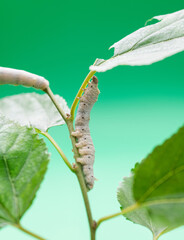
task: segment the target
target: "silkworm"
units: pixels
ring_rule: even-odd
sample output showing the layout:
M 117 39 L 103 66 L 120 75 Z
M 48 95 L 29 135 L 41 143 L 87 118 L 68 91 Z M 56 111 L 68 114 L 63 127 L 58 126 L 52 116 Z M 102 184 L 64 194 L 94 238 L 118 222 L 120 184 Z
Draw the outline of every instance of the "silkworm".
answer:
M 76 148 L 77 147 L 79 151 L 80 157 L 77 158 L 77 162 L 79 162 L 82 166 L 83 172 L 85 179 L 86 185 L 88 189 L 89 190 L 93 188 L 95 178 L 94 176 L 93 169 L 93 165 L 95 158 L 95 150 L 92 139 L 90 135 L 89 123 L 91 110 L 94 104 L 97 100 L 100 92 L 98 88 L 98 80 L 94 75 L 92 79 L 92 80 L 88 85 L 88 86 L 84 91 L 84 93 L 80 99 L 80 101 L 76 116 L 75 123 L 75 130 L 76 131 L 71 134 L 77 138 Z
M 17 86 L 18 85 L 22 85 L 28 87 L 33 87 L 37 89 L 44 90 L 49 86 L 49 82 L 43 77 L 21 70 L 14 69 L 10 68 L 0 67 L 0 85 L 9 84 Z

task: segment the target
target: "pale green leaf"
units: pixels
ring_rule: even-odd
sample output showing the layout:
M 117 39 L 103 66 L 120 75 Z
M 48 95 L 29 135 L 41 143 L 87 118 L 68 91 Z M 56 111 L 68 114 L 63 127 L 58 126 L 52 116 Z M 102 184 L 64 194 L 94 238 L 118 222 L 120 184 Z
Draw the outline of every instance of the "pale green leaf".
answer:
M 42 181 L 49 161 L 49 157 L 46 146 L 43 140 L 44 139 L 40 139 L 33 129 L 22 126 L 9 120 L 1 115 L 0 116 L 0 226 L 2 227 L 8 224 L 14 223 L 18 223 L 25 212 L 29 208 Z
M 147 209 L 146 208 L 143 208 L 136 210 L 127 214 L 126 215 L 127 219 L 133 222 L 144 226 L 151 230 L 154 239 L 158 239 L 164 232 L 168 231 L 167 227 L 166 225 L 158 223 L 152 220 Z M 117 197 L 120 204 L 123 209 L 132 205 L 135 204 L 136 201 L 134 200 L 133 193 L 133 176 L 125 178 L 124 178 L 123 182 L 120 183 L 120 185 L 118 189 Z
M 153 17 L 161 22 L 141 28 L 112 45 L 110 48 L 114 48 L 114 56 L 107 60 L 99 59 L 95 61 L 94 65 L 90 66 L 90 70 L 99 72 L 103 72 L 113 68 L 120 65 L 129 65 L 133 66 L 148 65 L 161 60 L 184 50 L 184 10 L 183 10 L 170 14 Z
M 135 170 L 134 184 L 133 189 L 135 199 L 141 206 L 145 206 L 149 211 L 152 219 L 157 219 L 157 221 L 167 224 L 171 228 L 182 225 L 184 224 L 184 214 L 183 216 L 184 208 L 184 126 L 179 131 L 167 140 L 161 145 L 156 147 L 151 154 L 146 157 Z
M 47 131 L 47 129 L 53 126 L 61 125 L 65 123 L 61 116 L 58 112 L 56 108 L 50 99 L 47 94 L 39 95 L 41 94 L 31 93 L 27 93 L 25 94 L 21 94 L 8 97 L 6 97 L 0 100 L 0 113 L 1 113 L 6 116 L 10 119 L 17 122 L 21 125 L 31 126 L 38 129 L 42 131 Z M 69 113 L 70 111 L 65 100 L 61 97 L 57 95 L 55 95 L 56 99 L 62 108 L 66 113 Z

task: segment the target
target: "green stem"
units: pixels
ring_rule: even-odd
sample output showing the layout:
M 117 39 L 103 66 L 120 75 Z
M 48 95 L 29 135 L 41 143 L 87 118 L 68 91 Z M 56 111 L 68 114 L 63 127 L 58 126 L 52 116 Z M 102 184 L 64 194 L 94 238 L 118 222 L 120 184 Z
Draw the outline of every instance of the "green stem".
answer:
M 39 236 L 38 235 L 31 232 L 24 228 L 19 224 L 13 224 L 13 226 L 17 228 L 25 233 L 26 233 L 31 236 L 37 239 L 42 240 L 47 240 Z
M 81 165 L 77 162 L 77 157 L 79 157 L 79 153 L 78 150 L 75 145 L 76 144 L 76 140 L 75 137 L 72 136 L 72 132 L 74 132 L 73 123 L 73 121 L 75 109 L 79 100 L 78 100 L 77 96 L 72 106 L 71 112 L 71 116 L 72 117 L 68 118 L 60 106 L 57 102 L 54 95 L 49 87 L 45 91 L 48 95 L 57 109 L 60 114 L 66 123 L 68 128 L 72 144 L 73 148 L 74 156 L 76 164 L 76 166 L 74 170 L 77 177 L 81 190 L 84 201 L 85 206 L 87 214 L 89 224 L 91 235 L 91 240 L 95 240 L 95 233 L 94 222 L 92 216 L 91 210 L 87 193 L 87 190 L 83 174 Z M 91 71 L 86 78 L 81 87 L 77 95 L 78 96 L 82 95 L 83 90 L 81 89 L 85 88 L 92 76 L 94 75 L 95 71 Z
M 93 226 L 94 225 L 94 221 L 93 220 L 91 211 L 88 197 L 86 187 L 86 185 L 84 181 L 83 175 L 79 169 L 78 167 L 77 176 L 81 190 L 85 205 L 88 219 L 89 226 L 90 228 L 91 240 L 95 240 L 95 230 Z
M 110 215 L 107 216 L 99 219 L 97 223 L 96 229 L 97 228 L 98 228 L 101 223 L 108 220 L 118 216 L 123 215 L 135 210 L 141 206 L 137 203 L 134 204 L 124 209 L 120 212 Z
M 74 156 L 76 163 L 76 173 L 81 190 L 84 201 L 87 214 L 89 226 L 90 227 L 91 239 L 91 240 L 95 240 L 95 234 L 94 221 L 92 215 L 92 214 L 88 197 L 87 192 L 87 190 L 83 174 L 81 165 L 76 160 L 79 155 L 78 150 L 75 145 L 76 143 L 75 137 L 73 137 L 71 133 L 74 131 L 73 125 L 73 121 L 71 120 L 67 120 L 67 125 L 69 130 L 70 136 L 72 142 L 74 154 Z
M 56 149 L 64 161 L 65 163 L 72 172 L 75 172 L 74 168 L 72 166 L 65 155 L 61 149 L 52 137 L 46 132 L 39 131 L 39 133 L 46 137 L 53 145 Z
M 49 87 L 48 88 L 44 90 L 48 95 L 57 109 L 60 114 L 66 123 L 66 121 L 67 117 L 65 113 L 56 100 L 56 99 L 53 93 Z
M 83 91 L 83 88 L 84 90 L 92 77 L 96 72 L 97 71 L 90 71 L 86 78 L 85 79 L 78 92 L 75 98 L 71 108 L 71 120 L 74 120 L 74 116 L 76 107 L 79 101 L 79 99 L 82 95 Z
M 96 230 L 95 226 L 94 226 L 91 231 L 91 240 L 95 240 L 96 236 Z

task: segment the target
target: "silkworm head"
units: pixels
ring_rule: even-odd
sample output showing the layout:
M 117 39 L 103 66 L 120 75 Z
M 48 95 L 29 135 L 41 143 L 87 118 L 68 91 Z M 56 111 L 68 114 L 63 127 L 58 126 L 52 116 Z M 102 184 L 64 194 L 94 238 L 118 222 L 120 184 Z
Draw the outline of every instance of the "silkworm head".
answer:
M 93 83 L 98 84 L 98 80 L 96 76 L 93 76 L 92 79 Z

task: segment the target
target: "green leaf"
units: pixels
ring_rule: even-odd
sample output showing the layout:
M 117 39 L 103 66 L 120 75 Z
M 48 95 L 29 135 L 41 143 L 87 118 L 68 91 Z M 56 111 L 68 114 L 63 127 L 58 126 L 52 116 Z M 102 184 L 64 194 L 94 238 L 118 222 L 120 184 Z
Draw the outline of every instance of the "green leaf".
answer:
M 183 216 L 184 208 L 184 126 L 179 131 L 167 140 L 161 145 L 156 147 L 151 154 L 146 157 L 135 170 L 135 177 L 133 189 L 134 195 L 135 200 L 142 206 L 147 206 L 151 215 L 152 219 L 156 219 L 166 224 L 170 227 L 175 227 L 184 224 L 184 214 Z
M 153 237 L 155 240 L 159 238 L 162 234 L 168 230 L 166 225 L 163 224 L 163 225 L 157 223 L 152 220 L 147 209 L 146 208 L 143 208 L 136 210 L 127 214 L 126 215 L 127 219 L 133 222 L 144 226 L 151 230 L 152 234 L 153 232 Z M 120 185 L 118 189 L 117 197 L 120 204 L 123 209 L 132 205 L 136 203 L 136 202 L 133 196 L 133 183 L 134 177 L 132 176 L 130 177 L 124 178 L 124 181 L 120 183 Z
M 0 100 L 0 113 L 1 113 L 6 116 L 10 119 L 17 122 L 21 125 L 25 125 L 29 127 L 30 126 L 38 129 L 42 131 L 47 131 L 49 127 L 65 124 L 64 120 L 62 118 L 53 104 L 49 97 L 45 94 L 42 95 L 34 93 L 28 93 L 24 94 L 21 94 L 8 97 L 6 97 Z M 67 105 L 65 100 L 61 97 L 57 95 L 55 95 L 56 99 L 62 108 L 66 113 L 69 113 L 70 111 Z
M 114 56 L 107 60 L 97 59 L 94 65 L 90 66 L 90 70 L 99 72 L 103 72 L 113 68 L 120 65 L 129 65 L 133 66 L 148 65 L 161 60 L 184 50 L 184 10 L 183 10 L 170 14 L 163 15 L 154 17 L 153 19 L 157 19 L 161 22 L 141 28 L 112 45 L 110 48 L 114 48 Z
M 38 138 L 38 136 L 32 128 L 28 128 L 15 123 L 0 115 L 0 228 L 7 224 L 18 223 L 21 218 L 25 212 L 30 206 L 41 183 L 45 174 L 49 160 L 49 155 L 48 155 L 46 146 L 43 140 Z

